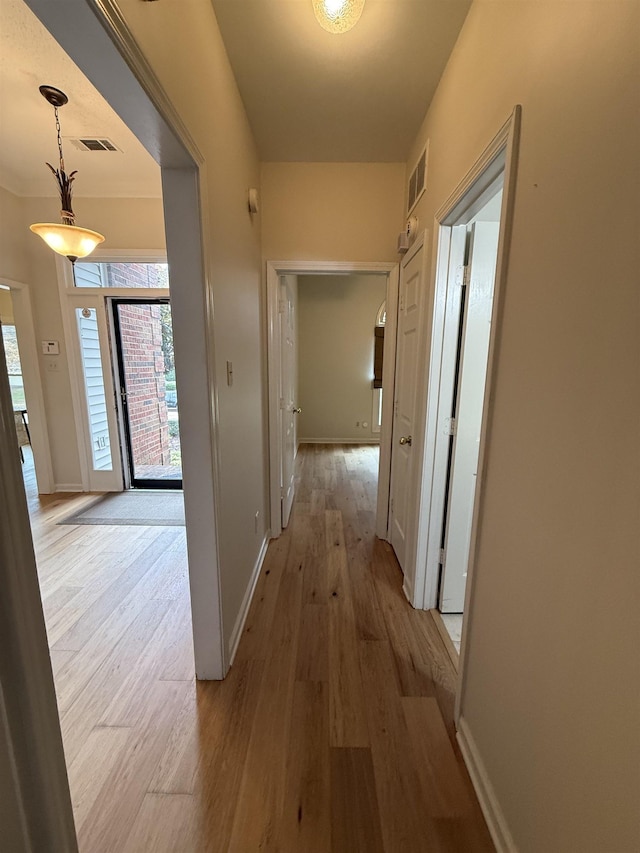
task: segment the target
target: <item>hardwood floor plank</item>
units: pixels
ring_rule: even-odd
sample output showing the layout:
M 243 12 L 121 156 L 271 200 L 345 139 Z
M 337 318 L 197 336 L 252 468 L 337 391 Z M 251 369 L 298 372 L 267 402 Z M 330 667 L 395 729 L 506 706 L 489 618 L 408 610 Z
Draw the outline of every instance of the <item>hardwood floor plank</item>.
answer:
M 194 853 L 202 853 L 209 848 L 202 846 L 205 842 L 201 834 L 201 807 L 198 798 L 188 795 L 147 793 L 144 798 L 129 834 L 121 849 L 121 853 Z
M 143 556 L 138 555 L 129 563 L 116 562 L 105 556 L 93 568 L 91 582 L 84 587 L 81 595 L 72 600 L 70 607 L 64 609 L 63 614 L 66 618 L 65 630 L 51 637 L 50 641 L 56 649 L 78 651 L 92 638 L 147 573 L 156 569 L 155 563 L 163 553 L 169 540 L 161 535 L 144 552 Z
M 295 676 L 297 681 L 325 682 L 329 681 L 329 641 L 327 604 L 303 604 L 302 609 L 298 653 Z
M 370 749 L 338 748 L 331 748 L 331 853 L 385 853 L 382 836 L 371 754 Z
M 125 728 L 113 728 L 99 727 L 92 730 L 74 760 L 68 767 L 69 782 L 72 793 L 72 803 L 77 834 L 82 834 L 88 814 L 98 801 L 116 764 L 120 761 L 125 748 L 132 734 L 132 730 Z
M 385 850 L 413 853 L 429 850 L 425 827 L 422 819 L 427 813 L 419 797 L 419 781 L 417 771 L 413 763 L 415 754 L 403 714 L 393 653 L 388 642 L 362 641 L 359 645 L 361 654 L 363 676 L 368 701 L 367 708 L 371 741 L 371 749 L 382 832 Z
M 291 539 L 285 533 L 270 543 L 252 601 L 236 656 L 236 661 L 253 660 L 264 660 L 267 652 L 265 641 L 274 617 L 281 577 L 284 571 Z
M 125 631 L 119 634 L 113 646 L 108 646 L 98 658 L 99 662 L 95 668 L 90 667 L 86 650 L 89 644 L 64 667 L 56 683 L 65 693 L 59 692 L 59 707 L 65 754 L 68 762 L 73 761 L 93 727 L 100 723 L 106 707 L 125 681 L 131 668 L 135 663 L 140 649 L 145 647 L 167 609 L 169 603 L 152 601 L 145 604 Z M 141 691 L 141 705 L 146 713 L 148 700 L 145 691 Z M 92 651 L 97 645 L 92 643 Z
M 428 805 L 428 815 L 435 817 L 449 818 L 471 815 L 470 800 L 460 770 L 435 698 L 403 697 L 401 703 L 410 738 L 416 751 L 416 765 L 424 800 Z
M 183 628 L 185 621 L 189 619 L 190 607 L 189 599 L 184 594 L 181 602 L 153 598 L 153 602 L 163 604 L 165 609 L 147 642 L 142 641 L 138 649 L 138 654 L 117 690 L 112 689 L 112 698 L 108 703 L 100 720 L 100 725 L 117 726 L 135 726 L 143 714 L 146 701 L 144 691 L 140 690 L 140 684 L 148 684 L 156 680 L 193 681 L 194 669 L 192 646 Z M 166 676 L 172 673 L 179 677 L 172 678 Z M 186 659 L 185 650 L 190 654 L 190 659 Z
M 271 849 L 275 843 L 284 805 L 287 745 L 289 736 L 301 603 L 302 577 L 300 572 L 283 573 L 276 607 L 277 617 L 273 623 L 268 642 L 268 653 L 262 687 L 258 700 L 228 850 L 243 853 L 248 850 Z
M 294 688 L 290 735 L 287 747 L 286 785 L 283 811 L 279 826 L 276 849 L 282 853 L 324 853 L 330 849 L 331 834 L 330 813 L 330 785 L 328 719 L 328 689 L 326 684 L 315 682 L 296 682 Z
M 336 747 L 365 747 L 370 745 L 366 719 L 364 696 L 358 651 L 357 636 L 342 523 L 342 514 L 338 511 L 328 510 L 325 514 L 329 586 L 331 593 L 328 606 L 329 622 L 330 745 Z
M 95 853 L 113 853 L 122 849 L 132 827 L 145 796 L 156 766 L 164 750 L 172 728 L 190 685 L 185 682 L 155 682 L 147 691 L 147 700 L 144 717 L 135 730 L 108 776 L 103 787 L 103 791 L 118 791 L 118 797 L 101 796 L 88 811 L 82 828 L 77 835 L 81 849 Z

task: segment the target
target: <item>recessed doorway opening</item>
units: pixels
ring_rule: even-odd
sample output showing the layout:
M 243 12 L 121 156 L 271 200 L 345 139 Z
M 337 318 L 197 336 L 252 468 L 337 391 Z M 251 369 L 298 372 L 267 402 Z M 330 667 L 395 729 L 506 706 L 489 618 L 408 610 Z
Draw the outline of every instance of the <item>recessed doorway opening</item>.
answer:
M 392 399 L 395 353 L 393 345 L 386 347 L 383 359 L 380 345 L 376 367 L 376 328 L 380 326 L 380 308 L 383 303 L 390 307 L 385 312 L 385 327 L 390 340 L 394 340 L 398 289 L 397 266 L 393 264 L 268 262 L 267 269 L 269 308 L 269 379 L 271 534 L 276 538 L 287 525 L 295 491 L 295 459 L 299 444 L 368 446 L 375 457 L 373 468 L 378 472 L 370 510 L 376 515 L 376 535 L 387 538 L 391 408 L 380 400 L 380 389 L 384 385 L 385 399 Z

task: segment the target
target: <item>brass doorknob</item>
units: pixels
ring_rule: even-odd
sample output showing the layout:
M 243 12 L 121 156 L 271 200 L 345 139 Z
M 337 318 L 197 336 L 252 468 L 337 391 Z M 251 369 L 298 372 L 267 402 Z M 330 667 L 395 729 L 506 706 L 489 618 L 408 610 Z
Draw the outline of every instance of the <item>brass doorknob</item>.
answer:
M 298 407 L 294 407 L 291 411 L 295 414 L 300 414 L 302 411 L 302 409 Z
M 408 436 L 403 436 L 399 439 L 399 443 L 402 445 L 407 445 L 411 446 L 412 444 L 412 436 L 410 435 Z

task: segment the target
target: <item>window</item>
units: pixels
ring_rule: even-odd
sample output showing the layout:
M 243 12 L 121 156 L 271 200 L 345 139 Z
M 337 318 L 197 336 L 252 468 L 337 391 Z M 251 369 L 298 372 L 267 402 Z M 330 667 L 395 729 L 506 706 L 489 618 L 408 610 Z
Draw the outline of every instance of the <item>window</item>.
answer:
M 17 342 L 16 329 L 14 325 L 2 325 L 2 334 L 11 391 L 12 401 L 14 410 L 21 410 L 26 409 L 22 371 Z
M 169 287 L 168 263 L 122 262 L 109 262 L 105 263 L 91 262 L 76 262 L 74 269 L 74 282 L 76 287 L 105 288 L 146 288 L 153 289 Z

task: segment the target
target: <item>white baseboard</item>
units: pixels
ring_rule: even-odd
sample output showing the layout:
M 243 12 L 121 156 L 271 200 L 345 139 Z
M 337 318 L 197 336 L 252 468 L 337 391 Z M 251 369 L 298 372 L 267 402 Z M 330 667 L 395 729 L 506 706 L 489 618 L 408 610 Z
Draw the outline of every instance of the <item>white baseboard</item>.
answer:
M 509 830 L 506 820 L 499 803 L 470 730 L 464 719 L 460 717 L 458 724 L 457 739 L 468 771 L 493 841 L 496 847 L 497 853 L 519 853 Z
M 414 607 L 415 607 L 413 599 L 414 599 L 414 595 L 413 588 L 408 579 L 406 573 L 403 577 L 403 583 L 402 587 L 408 602 Z
M 83 492 L 84 490 L 82 484 L 69 484 L 61 483 L 59 484 L 55 484 L 54 493 L 70 492 Z
M 229 647 L 229 656 L 228 667 L 232 666 L 242 634 L 253 596 L 268 547 L 270 539 L 270 531 L 267 531 L 255 564 L 251 578 L 246 590 L 237 619 L 230 638 Z
M 298 445 L 307 444 L 345 444 L 349 445 L 370 444 L 374 445 L 380 443 L 380 438 L 357 438 L 351 437 L 349 438 L 298 438 Z

